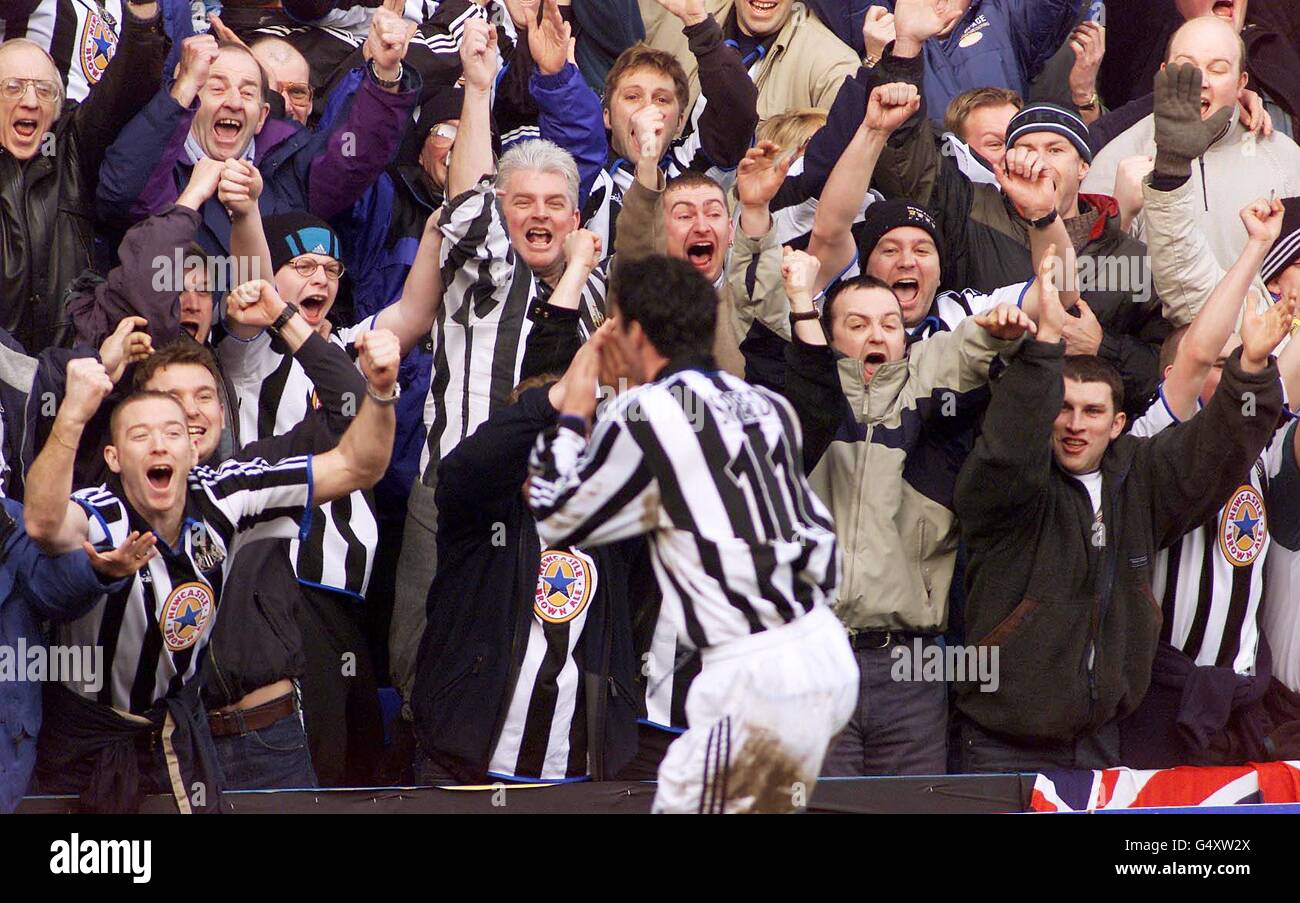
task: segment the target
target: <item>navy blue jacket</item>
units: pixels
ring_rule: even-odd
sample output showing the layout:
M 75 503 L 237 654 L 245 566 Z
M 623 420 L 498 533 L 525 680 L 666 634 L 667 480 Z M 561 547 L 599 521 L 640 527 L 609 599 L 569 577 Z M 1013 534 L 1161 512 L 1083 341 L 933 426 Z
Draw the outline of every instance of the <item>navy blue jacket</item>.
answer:
M 24 793 L 36 761 L 36 739 L 41 723 L 41 683 L 13 677 L 28 677 L 25 669 L 32 657 L 18 658 L 20 640 L 28 650 L 46 644 L 39 624 L 40 620 L 69 621 L 86 614 L 100 595 L 117 590 L 121 582 L 103 583 L 91 566 L 86 553 L 80 550 L 52 558 L 43 555 L 22 528 L 22 505 L 9 499 L 0 499 L 0 632 L 0 648 L 11 658 L 0 664 L 0 813 L 13 812 Z M 9 666 L 20 670 L 17 674 L 6 673 Z
M 923 52 L 925 63 L 925 98 L 932 117 L 941 119 L 951 99 L 966 90 L 989 86 L 1012 89 L 1027 97 L 1030 83 L 1060 48 L 1080 18 L 1081 0 L 973 0 L 966 13 L 946 39 L 935 38 L 925 42 Z M 865 54 L 862 29 L 868 7 L 881 4 L 893 12 L 894 0 L 807 0 L 811 7 L 828 27 L 861 55 Z

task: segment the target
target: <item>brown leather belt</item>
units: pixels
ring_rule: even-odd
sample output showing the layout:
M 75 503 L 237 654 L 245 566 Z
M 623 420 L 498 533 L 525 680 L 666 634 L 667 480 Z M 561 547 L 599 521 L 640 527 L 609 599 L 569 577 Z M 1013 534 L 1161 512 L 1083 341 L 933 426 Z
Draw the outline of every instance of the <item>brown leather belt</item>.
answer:
M 211 735 L 215 737 L 240 735 L 266 728 L 278 721 L 298 711 L 296 693 L 289 693 L 284 696 L 250 709 L 239 711 L 209 713 L 208 720 Z

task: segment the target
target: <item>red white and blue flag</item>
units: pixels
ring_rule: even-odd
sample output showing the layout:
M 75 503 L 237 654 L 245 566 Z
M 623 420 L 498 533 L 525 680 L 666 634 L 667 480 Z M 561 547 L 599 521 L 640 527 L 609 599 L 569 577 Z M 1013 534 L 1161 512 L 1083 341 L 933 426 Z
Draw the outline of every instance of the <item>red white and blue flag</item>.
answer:
M 1030 806 L 1035 812 L 1061 812 L 1160 807 L 1214 807 L 1258 803 L 1300 803 L 1300 760 L 1227 767 L 1180 767 L 1156 770 L 1139 770 L 1116 768 L 1098 771 L 1048 770 L 1036 775 Z

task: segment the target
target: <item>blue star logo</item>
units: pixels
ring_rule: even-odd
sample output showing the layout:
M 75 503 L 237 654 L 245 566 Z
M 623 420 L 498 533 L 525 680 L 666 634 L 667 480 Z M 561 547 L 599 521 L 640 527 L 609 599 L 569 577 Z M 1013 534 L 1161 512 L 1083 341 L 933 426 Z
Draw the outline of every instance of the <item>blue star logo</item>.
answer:
M 185 612 L 174 620 L 178 630 L 185 627 L 198 628 L 198 617 L 199 609 L 192 606 L 186 608 Z
M 1247 538 L 1255 542 L 1255 528 L 1260 523 L 1260 518 L 1252 518 L 1248 512 L 1242 515 L 1238 520 L 1232 521 L 1238 532 L 1240 538 Z
M 576 578 L 564 576 L 562 572 L 557 570 L 556 575 L 543 575 L 543 582 L 548 586 L 547 595 L 548 597 L 557 593 L 563 595 L 566 599 L 569 598 L 570 590 L 571 585 L 575 582 Z
M 95 57 L 97 60 L 102 57 L 106 65 L 110 58 L 113 44 L 102 35 L 96 35 L 93 39 L 96 50 Z

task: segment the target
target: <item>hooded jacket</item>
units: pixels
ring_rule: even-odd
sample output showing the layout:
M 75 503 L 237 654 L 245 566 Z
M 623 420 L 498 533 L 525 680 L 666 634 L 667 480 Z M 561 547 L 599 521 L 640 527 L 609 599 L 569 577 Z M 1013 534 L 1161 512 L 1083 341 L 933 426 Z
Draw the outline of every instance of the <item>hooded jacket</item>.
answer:
M 51 346 L 71 344 L 72 332 L 64 306 L 66 293 L 76 278 L 93 263 L 93 194 L 101 161 L 110 142 L 144 104 L 158 82 L 167 43 L 159 17 L 146 22 L 127 14 L 119 47 L 100 82 L 83 103 L 70 105 L 51 126 L 54 140 L 51 154 L 41 152 L 24 162 L 0 148 L 0 327 L 8 331 L 33 355 Z
M 1025 342 L 995 385 L 981 433 L 958 479 L 955 498 L 962 536 L 968 549 L 966 625 L 973 646 L 998 647 L 1000 684 L 997 693 L 982 693 L 976 683 L 957 683 L 957 707 L 987 732 L 1030 741 L 1070 742 L 1134 711 L 1149 686 L 1162 622 L 1161 607 L 1150 591 L 1154 554 L 1214 515 L 1225 497 L 1241 484 L 1273 433 L 1283 404 L 1275 361 L 1254 375 L 1240 368 L 1240 349 L 1229 359 L 1214 398 L 1193 418 L 1146 440 L 1124 435 L 1110 443 L 1100 463 L 1102 527 L 1097 528 L 1087 487 L 1057 464 L 1049 440 L 1065 394 L 1062 373 L 1064 343 Z

